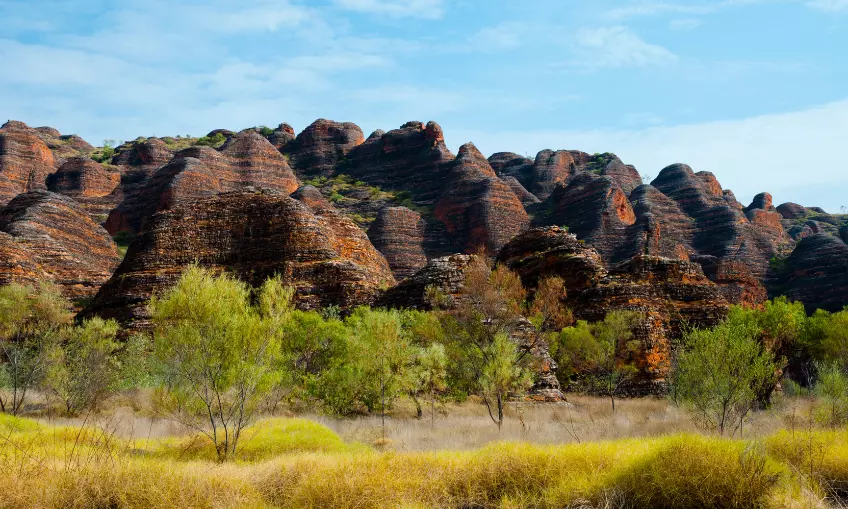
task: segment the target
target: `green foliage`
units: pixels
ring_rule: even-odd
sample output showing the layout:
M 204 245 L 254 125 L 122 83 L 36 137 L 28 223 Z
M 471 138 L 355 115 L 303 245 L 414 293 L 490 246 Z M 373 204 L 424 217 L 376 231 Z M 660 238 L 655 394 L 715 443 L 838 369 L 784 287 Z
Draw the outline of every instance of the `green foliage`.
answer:
M 833 314 L 823 310 L 817 311 L 807 319 L 800 338 L 801 347 L 808 351 L 815 360 L 821 362 L 836 362 L 844 369 L 848 369 L 848 309 Z
M 269 137 L 274 134 L 274 129 L 264 125 L 261 125 L 256 128 L 257 132 L 263 136 L 264 137 Z
M 633 331 L 643 315 L 636 312 L 619 310 L 610 312 L 603 321 L 592 324 L 580 320 L 576 326 L 563 329 L 552 345 L 552 354 L 559 365 L 557 375 L 563 383 L 573 379 L 580 373 L 579 384 L 586 391 L 605 395 L 610 398 L 613 411 L 615 407 L 615 398 L 619 396 L 628 383 L 637 372 L 632 356 L 639 348 L 638 342 L 632 340 Z
M 119 255 L 123 258 L 127 252 L 129 247 L 135 239 L 136 234 L 130 231 L 118 231 L 113 237 L 118 249 Z
M 415 351 L 411 373 L 412 380 L 410 393 L 417 406 L 419 418 L 422 413 L 418 397 L 425 394 L 430 400 L 431 423 L 435 423 L 435 407 L 438 394 L 448 388 L 446 384 L 448 360 L 445 348 L 441 343 L 432 343 L 426 347 L 420 347 Z
M 200 431 L 214 443 L 220 461 L 235 456 L 241 433 L 269 403 L 269 398 L 280 379 L 280 334 L 275 333 L 289 293 L 282 289 L 279 279 L 270 279 L 259 292 L 258 307 L 251 305 L 251 292 L 247 285 L 225 274 L 219 276 L 196 266 L 189 266 L 174 287 L 162 296 L 151 299 L 150 307 L 154 326 L 154 353 L 166 384 L 160 393 L 159 402 L 163 409 L 174 418 Z
M 27 286 L 13 284 L 0 287 L 0 363 L 0 389 L 5 389 L 6 395 L 0 394 L 0 411 L 7 412 L 17 415 L 22 409 L 28 392 L 42 382 L 49 368 L 52 346 L 58 340 L 61 329 L 71 321 L 70 305 L 61 295 L 57 287 L 51 285 L 43 284 L 37 289 Z
M 759 340 L 761 329 L 749 320 L 731 318 L 711 330 L 696 329 L 687 333 L 683 340 L 683 351 L 679 354 L 673 380 L 672 397 L 692 408 L 700 425 L 710 429 L 716 429 L 722 434 L 728 431 L 735 433 L 743 424 L 745 418 L 754 407 L 760 396 L 773 387 L 777 380 L 778 365 L 772 354 L 766 351 Z
M 816 410 L 816 416 L 819 421 L 829 426 L 840 426 L 848 422 L 848 376 L 840 365 L 836 362 L 831 362 L 817 365 L 818 378 L 815 388 L 815 393 L 819 398 Z
M 529 371 L 520 364 L 521 358 L 517 345 L 504 333 L 500 333 L 495 336 L 494 340 L 486 349 L 483 355 L 484 360 L 479 383 L 491 417 L 495 421 L 489 401 L 497 402 L 498 417 L 496 422 L 500 428 L 503 422 L 503 403 L 510 393 L 519 393 L 528 389 L 532 384 L 532 377 Z
M 107 139 L 103 141 L 103 146 L 95 149 L 92 153 L 90 157 L 95 161 L 101 163 L 108 163 L 112 158 L 115 154 L 115 148 L 118 142 L 114 140 Z
M 117 388 L 121 374 L 121 361 L 118 356 L 120 346 L 116 339 L 118 332 L 118 323 L 112 320 L 107 321 L 97 317 L 85 321 L 79 325 L 63 330 L 60 341 L 51 345 L 49 355 L 50 359 L 43 386 L 49 393 L 63 404 L 68 415 L 74 415 L 89 409 L 94 409 Z
M 226 142 L 226 138 L 223 134 L 219 132 L 212 136 L 213 137 L 205 136 L 201 137 L 192 142 L 195 145 L 204 146 L 208 146 L 214 148 L 218 148 Z

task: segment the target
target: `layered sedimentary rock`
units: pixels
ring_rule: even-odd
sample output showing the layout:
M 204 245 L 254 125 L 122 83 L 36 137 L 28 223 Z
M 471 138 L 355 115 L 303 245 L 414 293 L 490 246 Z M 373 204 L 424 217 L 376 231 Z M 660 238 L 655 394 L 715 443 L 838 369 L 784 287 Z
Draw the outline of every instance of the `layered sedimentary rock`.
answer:
M 410 122 L 397 129 L 385 133 L 375 132 L 363 143 L 349 152 L 347 161 L 339 167 L 340 171 L 369 184 L 383 189 L 409 192 L 413 200 L 420 205 L 431 205 L 439 198 L 446 184 L 446 176 L 450 169 L 449 163 L 455 158 L 446 147 L 441 127 L 433 121 L 426 124 L 419 122 Z
M 452 307 L 462 290 L 465 280 L 465 272 L 476 255 L 455 254 L 450 256 L 432 259 L 419 271 L 402 281 L 396 286 L 387 290 L 378 300 L 377 305 L 386 307 L 399 308 L 407 308 L 427 310 L 432 308 L 432 303 L 428 294 L 428 287 L 436 289 L 451 302 L 447 306 Z
M 119 193 L 115 192 L 121 181 L 121 175 L 117 167 L 111 166 L 107 167 L 88 158 L 82 157 L 72 157 L 62 164 L 57 172 L 48 176 L 46 183 L 49 190 L 72 198 L 80 204 L 89 214 L 96 223 L 103 223 L 112 209 L 117 206 Z
M 563 150 L 556 151 L 544 150 L 538 153 L 530 171 L 516 160 L 510 160 L 510 166 L 505 166 L 511 173 L 503 173 L 507 175 L 514 174 L 525 187 L 542 201 L 546 200 L 555 190 L 559 186 L 567 186 L 576 175 L 588 173 L 607 177 L 627 195 L 634 189 L 643 183 L 638 172 L 633 166 L 625 165 L 616 155 L 608 153 L 591 155 L 583 152 L 573 150 L 569 151 Z M 503 161 L 504 155 L 497 157 L 498 162 Z M 519 178 L 519 171 L 524 179 Z
M 191 263 L 231 272 L 251 284 L 258 285 L 275 274 L 281 275 L 286 282 L 296 288 L 295 301 L 300 308 L 312 309 L 333 304 L 345 308 L 373 303 L 380 289 L 395 282 L 384 257 L 371 246 L 363 232 L 345 218 L 306 196 L 302 202 L 284 195 L 256 192 L 233 192 L 202 199 L 157 213 L 149 222 L 130 247 L 127 255 L 115 274 L 101 290 L 86 313 L 117 319 L 134 327 L 144 327 L 148 318 L 145 305 L 150 296 L 166 289 L 176 281 L 182 270 Z
M 340 123 L 320 118 L 311 124 L 292 141 L 285 146 L 284 151 L 290 158 L 290 164 L 301 178 L 307 178 L 332 175 L 337 165 L 342 162 L 353 148 L 363 143 L 364 135 L 360 128 L 354 124 L 349 122 Z
M 537 287 L 540 279 L 553 276 L 562 278 L 569 293 L 579 292 L 595 286 L 607 273 L 602 260 L 597 251 L 577 239 L 575 235 L 562 228 L 555 227 L 534 228 L 516 237 L 503 248 L 497 258 L 497 263 L 502 264 L 519 275 L 526 288 L 533 290 Z
M 60 286 L 64 294 L 71 299 L 81 299 L 93 296 L 104 282 L 110 277 L 120 260 L 115 244 L 104 229 L 92 221 L 86 211 L 70 198 L 46 191 L 41 190 L 21 194 L 8 203 L 0 212 L 0 252 L 3 256 L 0 265 L 0 283 L 18 282 L 32 284 L 43 281 L 53 282 Z
M 405 207 L 386 207 L 380 211 L 376 219 L 367 232 L 368 236 L 375 248 L 384 255 L 396 278 L 401 280 L 414 274 L 427 264 L 427 257 L 424 248 L 426 224 L 419 213 L 410 210 Z
M 510 178 L 515 178 L 529 193 L 529 188 L 533 182 L 533 174 L 534 160 L 509 152 L 500 152 L 494 154 L 487 159 L 496 174 L 506 181 Z
M 627 227 L 635 223 L 636 217 L 630 202 L 625 194 L 611 178 L 590 173 L 579 173 L 569 181 L 568 186 L 558 186 L 545 202 L 538 205 L 539 210 L 533 222 L 538 226 L 551 225 L 565 226 L 580 239 L 592 245 L 608 263 L 616 259 L 619 248 L 625 241 Z
M 45 179 L 56 170 L 54 155 L 35 130 L 20 122 L 10 121 L 0 127 L 0 206 L 7 203 L 18 194 L 46 188 Z
M 440 199 L 435 204 L 434 217 L 443 223 L 455 249 L 461 252 L 474 252 L 482 248 L 495 254 L 510 240 L 528 227 L 530 220 L 520 201 L 510 187 L 497 177 L 485 157 L 470 143 L 462 146 L 446 177 L 449 183 Z
M 848 304 L 848 244 L 833 236 L 825 233 L 820 233 L 802 239 L 791 254 L 786 260 L 780 276 L 770 289 L 773 294 L 786 295 L 789 299 L 803 302 L 808 312 L 823 309 L 830 311 L 838 311 Z
M 682 213 L 689 217 L 692 223 L 690 240 L 681 235 L 681 243 L 691 255 L 712 256 L 724 260 L 738 261 L 747 265 L 756 278 L 761 279 L 767 274 L 770 259 L 791 249 L 792 241 L 784 231 L 778 213 L 772 209 L 764 209 L 759 206 L 767 206 L 765 194 L 743 212 L 724 194 L 719 194 L 720 186 L 711 178 L 699 177 L 687 165 L 675 164 L 664 169 L 651 185 L 676 202 Z
M 267 138 L 270 143 L 276 148 L 280 150 L 295 139 L 296 135 L 293 128 L 288 123 L 281 123 Z
M 200 198 L 247 188 L 266 189 L 289 194 L 299 187 L 297 180 L 282 154 L 262 136 L 252 130 L 247 130 L 231 137 L 219 150 L 204 146 L 196 146 L 181 151 L 174 156 L 170 162 L 145 179 L 139 188 L 125 198 L 110 215 L 106 225 L 110 232 L 126 231 L 137 232 L 141 230 L 145 220 L 158 211 L 167 209 L 182 203 L 187 203 Z
M 631 385 L 630 390 L 641 394 L 663 391 L 671 365 L 671 345 L 673 339 L 680 336 L 682 324 L 699 327 L 714 326 L 726 317 L 729 307 L 718 286 L 706 277 L 698 263 L 645 256 L 639 256 L 614 268 L 595 286 L 569 298 L 576 318 L 591 321 L 603 320 L 607 313 L 614 310 L 634 311 L 641 314 L 642 319 L 634 331 L 633 340 L 638 341 L 640 346 L 635 352 L 629 353 L 623 345 L 619 345 L 619 355 L 633 355 L 629 360 L 633 361 L 639 370 L 638 376 Z
M 87 157 L 94 151 L 94 147 L 77 135 L 62 135 L 56 128 L 46 127 L 36 127 L 34 131 L 50 149 L 53 154 L 56 166 L 60 166 L 67 160 L 73 157 Z
M 525 208 L 525 209 L 541 202 L 537 197 L 525 189 L 515 177 L 509 176 L 502 179 L 510 188 Z

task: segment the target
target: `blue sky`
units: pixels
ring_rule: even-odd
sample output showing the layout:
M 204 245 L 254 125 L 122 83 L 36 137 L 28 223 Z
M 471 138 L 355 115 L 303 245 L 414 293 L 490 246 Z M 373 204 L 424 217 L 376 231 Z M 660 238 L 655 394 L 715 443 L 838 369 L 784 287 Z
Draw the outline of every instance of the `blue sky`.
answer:
M 179 0 L 0 0 L 0 116 L 80 134 L 91 142 L 155 135 L 203 134 L 219 126 L 232 129 L 289 122 L 298 131 L 319 117 L 355 122 L 366 131 L 394 128 L 409 120 L 438 121 L 452 150 L 471 140 L 485 153 L 509 151 L 532 155 L 543 148 L 614 152 L 648 176 L 656 176 L 665 165 L 681 161 L 713 173 L 744 202 L 763 189 L 773 193 L 776 202 L 793 201 L 837 211 L 848 202 L 848 168 L 842 150 L 848 139 L 848 0 L 303 0 Z

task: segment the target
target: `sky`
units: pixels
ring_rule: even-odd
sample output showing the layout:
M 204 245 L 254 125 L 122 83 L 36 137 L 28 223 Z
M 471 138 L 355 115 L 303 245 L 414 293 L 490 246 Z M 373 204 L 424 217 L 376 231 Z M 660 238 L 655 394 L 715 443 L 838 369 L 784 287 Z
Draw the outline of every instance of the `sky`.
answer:
M 366 132 L 396 128 L 409 120 L 438 121 L 452 150 L 471 140 L 486 154 L 507 151 L 532 156 L 541 149 L 576 149 L 588 152 L 614 152 L 646 176 L 654 177 L 667 165 L 680 162 L 712 172 L 745 203 L 761 190 L 773 193 L 775 204 L 791 201 L 836 212 L 848 204 L 848 169 L 842 149 L 848 140 L 848 0 L 251 0 L 0 0 L 0 117 L 56 127 L 65 134 L 77 133 L 97 146 L 105 139 L 128 140 L 139 136 L 202 135 L 216 128 L 233 129 L 287 122 L 299 132 L 317 118 L 356 122 Z

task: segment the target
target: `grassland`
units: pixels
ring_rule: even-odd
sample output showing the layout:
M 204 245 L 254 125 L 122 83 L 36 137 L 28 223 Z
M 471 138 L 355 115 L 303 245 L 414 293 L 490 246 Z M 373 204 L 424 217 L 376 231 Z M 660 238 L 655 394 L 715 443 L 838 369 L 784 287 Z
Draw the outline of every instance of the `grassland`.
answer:
M 381 449 L 373 446 L 367 430 L 374 430 L 371 420 L 326 420 L 275 417 L 263 420 L 246 431 L 239 461 L 219 465 L 209 442 L 191 434 L 153 433 L 149 430 L 122 431 L 108 419 L 81 420 L 72 425 L 0 416 L 0 508 L 138 508 L 287 507 L 301 508 L 454 507 L 476 508 L 712 507 L 836 507 L 848 494 L 848 430 L 812 430 L 793 423 L 778 432 L 772 429 L 796 411 L 787 407 L 779 415 L 763 416 L 763 422 L 742 440 L 675 431 L 685 420 L 657 401 L 635 402 L 618 410 L 618 418 L 607 413 L 599 402 L 581 401 L 570 424 L 566 407 L 514 407 L 502 436 L 478 434 L 476 440 L 449 439 L 483 425 L 473 406 L 457 407 L 434 423 L 396 416 L 388 433 L 394 440 Z M 607 432 L 590 433 L 590 429 L 607 427 Z M 627 438 L 596 439 L 621 435 Z

